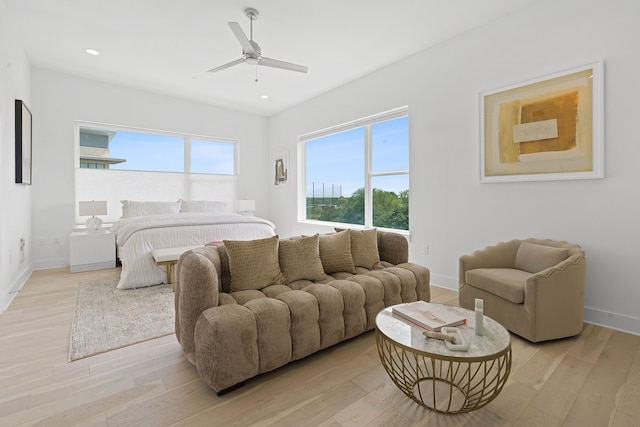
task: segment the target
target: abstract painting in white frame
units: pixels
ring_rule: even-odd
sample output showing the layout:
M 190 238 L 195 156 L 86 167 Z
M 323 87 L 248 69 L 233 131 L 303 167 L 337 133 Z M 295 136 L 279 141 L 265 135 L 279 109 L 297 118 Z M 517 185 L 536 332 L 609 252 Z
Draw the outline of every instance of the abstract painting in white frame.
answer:
M 604 65 L 602 60 L 560 72 L 493 90 L 480 93 L 480 171 L 481 183 L 585 179 L 604 178 Z

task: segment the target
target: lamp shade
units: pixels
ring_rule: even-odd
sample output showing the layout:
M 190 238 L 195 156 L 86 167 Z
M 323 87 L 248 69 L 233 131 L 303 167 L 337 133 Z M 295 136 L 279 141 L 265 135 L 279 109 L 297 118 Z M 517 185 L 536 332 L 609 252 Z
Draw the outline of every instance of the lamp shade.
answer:
M 79 215 L 84 216 L 107 215 L 107 201 L 79 201 Z
M 237 211 L 240 212 L 251 212 L 255 211 L 255 200 L 248 200 L 244 199 L 246 200 L 238 200 L 237 203 Z

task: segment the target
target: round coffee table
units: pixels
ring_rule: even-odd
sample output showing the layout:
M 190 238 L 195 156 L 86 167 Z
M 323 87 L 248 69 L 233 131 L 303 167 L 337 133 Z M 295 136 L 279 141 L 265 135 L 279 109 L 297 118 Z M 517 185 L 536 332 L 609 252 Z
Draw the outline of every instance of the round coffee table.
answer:
M 392 314 L 392 306 L 382 310 L 376 317 L 376 340 L 378 351 L 382 364 L 397 387 L 416 402 L 438 412 L 453 414 L 466 412 L 478 409 L 486 405 L 498 395 L 506 383 L 511 367 L 511 341 L 509 333 L 505 328 L 491 318 L 484 316 L 484 335 L 475 335 L 475 312 L 458 307 L 439 304 L 437 305 L 466 317 L 468 324 L 457 328 L 469 345 L 468 351 L 455 351 L 448 349 L 443 340 L 424 337 L 422 328 L 413 325 Z

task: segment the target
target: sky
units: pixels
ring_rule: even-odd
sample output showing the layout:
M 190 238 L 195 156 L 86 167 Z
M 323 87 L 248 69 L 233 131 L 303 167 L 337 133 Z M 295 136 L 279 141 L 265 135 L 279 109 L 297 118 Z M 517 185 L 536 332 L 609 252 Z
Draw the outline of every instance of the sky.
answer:
M 307 197 L 311 197 L 314 190 L 316 197 L 321 197 L 323 182 L 325 190 L 325 197 L 330 197 L 332 185 L 338 197 L 340 188 L 343 196 L 348 196 L 358 189 L 364 187 L 365 172 L 364 147 L 364 128 L 358 128 L 308 141 L 306 145 L 307 166 L 306 164 L 307 184 L 306 191 Z M 408 116 L 395 119 L 372 125 L 372 171 L 377 172 L 401 170 L 409 170 L 408 135 Z M 409 188 L 408 181 L 408 175 L 374 177 L 373 187 L 398 193 Z M 312 191 L 312 183 L 316 184 Z
M 307 180 L 307 196 L 322 197 L 324 184 L 324 197 L 350 196 L 355 190 L 364 187 L 365 172 L 364 145 L 365 129 L 362 127 L 308 141 L 306 145 L 307 164 L 306 168 Z M 138 170 L 180 172 L 184 172 L 184 138 L 179 136 L 146 134 L 119 130 L 109 143 L 110 157 L 128 159 L 123 163 L 112 165 L 112 169 Z M 372 172 L 409 170 L 408 135 L 408 116 L 372 124 Z M 191 171 L 197 173 L 233 174 L 234 143 L 220 142 L 193 138 L 192 142 Z M 398 193 L 409 188 L 407 175 L 373 177 L 373 187 Z

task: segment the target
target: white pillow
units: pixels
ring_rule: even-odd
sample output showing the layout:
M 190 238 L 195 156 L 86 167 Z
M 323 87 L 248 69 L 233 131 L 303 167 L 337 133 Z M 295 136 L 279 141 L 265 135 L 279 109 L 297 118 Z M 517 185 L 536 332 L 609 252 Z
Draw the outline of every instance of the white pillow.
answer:
M 221 214 L 225 212 L 226 207 L 226 203 L 218 201 L 194 200 L 180 200 L 181 204 L 181 213 L 196 212 L 201 212 L 215 214 Z
M 181 206 L 180 201 L 172 202 L 150 201 L 140 201 L 122 200 L 122 215 L 121 219 L 131 218 L 132 217 L 164 214 L 179 213 Z

